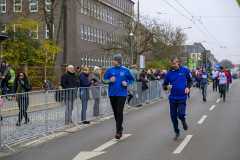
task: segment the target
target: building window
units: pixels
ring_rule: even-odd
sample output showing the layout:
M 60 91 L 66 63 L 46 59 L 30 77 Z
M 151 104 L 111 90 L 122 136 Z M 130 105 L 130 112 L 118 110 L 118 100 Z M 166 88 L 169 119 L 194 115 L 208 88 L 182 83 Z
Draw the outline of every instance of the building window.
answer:
M 94 42 L 96 42 L 97 37 L 96 36 L 97 32 L 96 34 L 96 29 L 94 29 Z
M 97 18 L 97 7 L 95 3 L 94 6 L 94 17 Z
M 102 31 L 100 31 L 100 44 L 102 44 Z
M 98 63 L 97 63 L 99 67 L 100 63 L 100 55 L 98 53 Z
M 103 21 L 105 21 L 105 10 L 104 7 L 102 13 L 103 11 Z
M 100 65 L 102 68 L 102 60 L 103 56 L 101 54 L 100 56 Z
M 84 64 L 86 68 L 87 66 L 87 61 L 88 53 L 85 53 L 85 63 Z
M 84 14 L 87 14 L 87 0 L 84 0 Z
M 105 32 L 103 30 L 102 39 L 104 45 L 105 43 Z
M 2 35 L 6 35 L 6 25 L 4 24 L 2 24 L 1 29 L 1 33 Z
M 88 53 L 88 67 L 91 67 L 91 53 Z
M 99 43 L 99 30 L 97 30 L 97 43 Z
M 90 27 L 88 27 L 88 41 L 91 41 L 91 34 Z
M 104 69 L 105 67 L 106 61 L 105 60 L 105 56 L 104 54 L 102 59 L 103 65 Z
M 91 62 L 91 66 L 94 67 L 94 53 L 92 53 L 91 59 L 92 57 Z
M 81 0 L 81 13 L 83 13 L 84 8 L 84 4 L 83 0 Z
M 48 40 L 49 36 L 49 29 L 46 24 L 46 37 Z M 54 34 L 54 23 L 53 25 L 53 36 Z
M 90 17 L 91 13 L 91 5 L 89 1 L 88 2 L 88 6 L 87 4 L 88 9 L 87 13 Z
M 108 12 L 109 11 L 105 10 L 105 22 L 108 22 Z
M 81 66 L 84 67 L 84 52 L 81 52 Z
M 81 39 L 84 39 L 84 27 L 85 26 L 81 25 Z
M 6 13 L 6 0 L 0 0 L 1 13 Z
M 100 9 L 98 5 L 97 8 L 97 19 L 100 19 Z
M 84 36 L 85 38 L 83 39 L 87 40 L 87 26 L 84 26 L 84 34 L 85 32 Z
M 93 43 L 93 36 L 94 32 L 93 34 L 93 28 L 91 28 L 91 40 Z
M 38 12 L 38 0 L 30 0 L 30 4 L 29 9 L 30 7 L 30 12 Z
M 32 28 L 30 34 L 32 39 L 38 39 L 38 26 L 32 26 Z
M 51 0 L 46 0 L 46 11 L 50 11 L 51 9 Z
M 22 12 L 22 0 L 14 0 L 14 12 Z
M 97 62 L 97 54 L 94 54 L 94 63 L 96 66 Z
M 100 20 L 102 20 L 102 8 L 100 6 Z

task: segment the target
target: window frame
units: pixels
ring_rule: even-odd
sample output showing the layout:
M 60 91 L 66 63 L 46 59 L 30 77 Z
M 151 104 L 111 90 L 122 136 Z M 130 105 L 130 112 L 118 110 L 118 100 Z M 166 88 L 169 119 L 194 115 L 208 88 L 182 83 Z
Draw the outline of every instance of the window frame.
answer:
M 36 26 L 37 28 L 37 30 L 34 31 L 30 30 L 30 37 L 33 39 L 38 39 L 38 30 L 38 26 Z M 32 38 L 32 32 L 36 32 L 36 36 L 37 34 L 36 38 Z
M 81 55 L 81 66 L 84 67 L 84 52 L 82 50 Z
M 2 24 L 1 29 L 2 29 L 1 32 L 2 35 L 6 35 L 6 25 L 4 24 Z M 3 28 L 5 28 L 4 30 L 3 32 Z
M 49 39 L 49 33 L 48 36 L 47 38 L 47 34 L 49 31 L 47 27 L 47 23 L 46 26 L 46 33 L 45 38 L 48 39 Z M 53 25 L 53 36 L 54 34 L 54 23 Z
M 47 5 L 52 5 L 51 0 L 49 3 L 48 0 L 46 0 L 45 4 L 46 2 L 46 6 L 45 7 L 47 8 L 45 8 L 47 12 L 50 12 L 52 10 L 48 9 Z
M 14 12 L 22 12 L 22 5 L 22 0 L 20 0 L 21 2 L 21 3 L 17 4 L 16 3 L 15 1 L 17 0 L 15 0 L 13 2 L 14 7 L 13 8 Z M 21 10 L 20 11 L 16 11 L 15 8 L 17 6 L 21 6 Z
M 0 3 L 0 7 L 2 7 L 2 8 L 5 7 L 5 11 L 4 11 L 1 9 L 1 13 L 6 13 L 6 1 L 8 0 L 5 0 L 5 3 Z
M 33 0 L 28 0 L 30 1 L 29 4 L 29 8 L 30 12 L 38 12 L 38 4 L 38 0 L 36 0 L 37 2 L 30 2 Z M 31 6 L 33 5 L 36 5 L 37 6 L 37 10 L 31 10 Z
M 81 25 L 81 38 L 83 41 L 84 37 L 84 25 Z
M 91 41 L 91 34 L 90 27 L 88 27 L 88 41 Z

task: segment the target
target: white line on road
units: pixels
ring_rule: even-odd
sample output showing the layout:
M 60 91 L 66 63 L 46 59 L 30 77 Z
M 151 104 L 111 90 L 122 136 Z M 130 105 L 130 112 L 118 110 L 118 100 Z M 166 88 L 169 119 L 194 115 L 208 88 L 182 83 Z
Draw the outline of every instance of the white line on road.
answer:
M 98 152 L 102 151 L 107 148 L 111 146 L 124 139 L 132 135 L 130 134 L 123 134 L 123 135 L 120 140 L 114 139 L 113 139 L 99 147 L 92 151 L 97 152 Z
M 81 152 L 72 160 L 87 160 L 89 159 L 100 155 L 105 153 L 107 152 L 101 152 L 105 149 L 111 146 L 124 139 L 132 135 L 133 134 L 123 134 L 120 140 L 113 139 L 99 147 L 94 150 L 89 152 L 88 150 L 88 152 L 84 151 L 85 152 Z
M 230 90 L 231 86 L 238 80 L 234 80 L 234 81 L 229 87 Z
M 216 105 L 214 105 L 208 110 L 213 110 L 214 109 Z
M 200 120 L 198 123 L 198 124 L 202 124 L 205 119 L 206 119 L 207 115 L 204 115 Z
M 185 139 L 184 140 L 180 145 L 173 153 L 181 153 L 181 152 L 190 140 L 191 139 L 193 135 L 187 135 Z
M 215 102 L 218 103 L 220 102 L 220 99 L 219 99 Z

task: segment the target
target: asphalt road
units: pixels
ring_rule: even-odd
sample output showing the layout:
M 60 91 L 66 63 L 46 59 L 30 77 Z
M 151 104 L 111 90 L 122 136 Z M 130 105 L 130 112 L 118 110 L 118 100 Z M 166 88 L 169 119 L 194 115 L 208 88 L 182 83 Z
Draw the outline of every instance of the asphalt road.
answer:
M 102 151 L 101 155 L 91 158 L 91 160 L 179 160 L 236 160 L 240 159 L 240 109 L 240 100 L 239 96 L 240 88 L 240 81 L 238 80 L 231 86 L 229 94 L 227 92 L 226 102 L 215 102 L 220 98 L 218 92 L 212 92 L 212 85 L 208 86 L 207 102 L 202 101 L 201 92 L 195 88 L 191 89 L 191 97 L 187 102 L 187 120 L 189 127 L 189 131 L 183 131 L 181 123 L 179 125 L 181 138 L 178 142 L 173 140 L 175 135 L 169 115 L 169 103 L 167 99 L 152 105 L 124 115 L 124 130 L 123 134 L 128 137 L 120 141 L 113 140 L 115 133 L 115 123 L 114 119 L 92 126 L 80 131 L 45 143 L 33 148 L 27 149 L 8 157 L 2 159 L 7 160 L 71 160 L 75 158 L 75 160 L 85 160 L 79 153 L 87 150 L 89 155 L 99 154 L 97 151 Z M 204 115 L 207 117 L 198 124 Z M 177 149 L 181 153 L 174 153 Z M 185 144 L 187 135 L 189 139 Z M 96 152 L 90 152 L 94 150 Z

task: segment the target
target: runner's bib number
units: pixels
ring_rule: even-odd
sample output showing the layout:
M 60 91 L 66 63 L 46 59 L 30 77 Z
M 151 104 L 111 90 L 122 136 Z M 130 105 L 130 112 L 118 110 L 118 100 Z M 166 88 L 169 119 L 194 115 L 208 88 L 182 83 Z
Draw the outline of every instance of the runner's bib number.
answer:
M 202 79 L 203 78 L 207 78 L 207 75 L 203 75 Z

